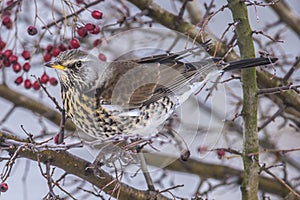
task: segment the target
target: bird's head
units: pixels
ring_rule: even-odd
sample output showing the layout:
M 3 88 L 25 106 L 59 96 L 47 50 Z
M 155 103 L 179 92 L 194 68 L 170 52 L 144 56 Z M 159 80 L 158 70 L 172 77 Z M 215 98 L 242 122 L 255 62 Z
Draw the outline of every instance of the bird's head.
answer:
M 81 90 L 88 90 L 92 88 L 97 84 L 98 84 L 99 76 L 101 76 L 103 71 L 104 71 L 105 65 L 101 65 L 101 61 L 96 58 L 96 57 L 89 54 L 83 51 L 79 50 L 68 50 L 60 53 L 56 60 L 45 63 L 45 66 L 56 69 L 58 73 L 59 79 L 63 88 L 67 88 L 74 87 Z

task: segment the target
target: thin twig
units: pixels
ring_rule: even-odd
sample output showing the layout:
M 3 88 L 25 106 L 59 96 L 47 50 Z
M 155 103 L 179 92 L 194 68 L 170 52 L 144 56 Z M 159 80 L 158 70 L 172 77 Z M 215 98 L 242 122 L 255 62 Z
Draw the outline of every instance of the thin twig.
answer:
M 138 156 L 140 160 L 140 164 L 141 168 L 142 171 L 148 187 L 148 190 L 153 191 L 155 191 L 155 188 L 150 174 L 147 168 L 147 164 L 144 157 L 143 153 L 139 152 L 138 151 Z
M 0 120 L 0 125 L 4 123 L 9 117 L 13 112 L 15 110 L 16 106 L 15 104 L 5 115 L 1 121 Z
M 52 196 L 56 196 L 53 189 L 52 182 L 52 176 L 50 174 L 50 162 L 48 162 L 44 165 L 46 165 L 46 171 L 45 175 L 43 172 L 43 176 L 47 179 L 48 189 L 49 187 L 49 192 L 51 195 Z
M 62 144 L 64 142 L 64 138 L 65 126 L 66 118 L 65 109 L 62 109 L 61 114 L 61 118 L 60 129 L 58 135 L 59 139 L 58 137 L 58 144 Z
M 28 138 L 30 142 L 30 143 L 34 144 L 35 143 L 33 137 L 33 135 L 25 130 L 24 126 L 22 125 L 21 124 L 21 128 L 28 137 Z
M 282 106 L 284 107 L 279 108 L 277 112 L 267 120 L 259 127 L 258 126 L 258 131 L 262 130 L 264 128 L 270 123 L 273 121 L 274 121 L 274 119 L 280 115 L 285 111 L 288 106 L 286 105 Z
M 104 0 L 95 0 L 97 1 L 93 1 L 89 4 L 87 4 L 82 8 L 80 9 L 75 12 L 73 12 L 70 14 L 66 16 L 64 16 L 55 21 L 52 22 L 42 27 L 42 29 L 46 29 L 47 27 L 47 29 L 54 25 L 58 24 L 58 23 L 74 16 L 76 16 L 80 14 L 82 12 L 86 10 L 86 9 L 99 3 Z
M 299 56 L 295 58 L 297 59 L 296 60 L 290 69 L 286 74 L 283 79 L 283 82 L 287 82 L 288 80 L 292 75 L 296 69 L 300 67 L 299 62 L 300 64 L 300 56 Z
M 63 108 L 60 106 L 55 97 L 54 97 L 49 93 L 47 89 L 43 84 L 40 79 L 41 78 L 37 78 L 34 74 L 33 77 L 37 80 L 38 80 L 39 83 L 41 87 L 46 94 L 52 101 L 56 106 L 57 109 L 61 112 L 63 112 Z
M 254 30 L 253 29 L 252 34 L 260 34 L 266 37 L 272 41 L 273 42 L 277 42 L 282 43 L 285 41 L 281 40 L 277 40 L 264 32 L 265 31 L 258 31 Z
M 181 7 L 178 15 L 178 19 L 181 20 L 183 19 L 183 15 L 186 8 L 187 4 L 190 0 L 184 0 Z
M 290 85 L 278 87 L 272 88 L 260 89 L 257 93 L 258 95 L 267 94 L 273 94 L 283 92 L 281 91 L 293 90 L 298 93 L 299 93 L 298 88 L 300 87 L 300 83 L 299 85 Z
M 296 191 L 283 180 L 271 172 L 270 171 L 268 168 L 262 167 L 261 170 L 265 172 L 271 176 L 279 182 L 285 187 L 292 193 L 297 197 L 300 198 L 300 194 Z
M 272 153 L 278 153 L 283 154 L 296 151 L 300 151 L 300 148 L 294 148 L 290 149 L 283 149 L 285 150 L 279 149 L 263 149 L 263 151 L 259 152 L 250 153 L 246 156 L 251 156 L 258 155 L 260 153 L 265 153 L 263 152 Z

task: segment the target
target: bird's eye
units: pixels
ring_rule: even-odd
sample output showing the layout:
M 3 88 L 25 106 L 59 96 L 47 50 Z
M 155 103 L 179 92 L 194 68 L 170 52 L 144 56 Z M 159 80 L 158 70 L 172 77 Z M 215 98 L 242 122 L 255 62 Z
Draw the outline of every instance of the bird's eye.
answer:
M 75 64 L 76 67 L 79 68 L 82 66 L 82 62 L 81 61 L 77 61 Z

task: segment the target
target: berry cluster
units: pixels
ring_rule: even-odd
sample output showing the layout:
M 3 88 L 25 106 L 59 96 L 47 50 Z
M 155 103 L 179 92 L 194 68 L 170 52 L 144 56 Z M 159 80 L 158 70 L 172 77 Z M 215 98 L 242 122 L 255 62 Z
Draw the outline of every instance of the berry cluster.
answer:
M 30 60 L 31 56 L 31 53 L 27 50 L 22 50 L 24 51 L 20 55 L 14 54 L 13 50 L 11 49 L 5 49 L 6 45 L 6 44 L 1 38 L 0 41 L 0 68 L 5 67 L 11 67 L 14 72 L 18 74 L 22 71 L 24 72 L 14 80 L 15 84 L 20 85 L 23 83 L 25 89 L 29 89 L 32 88 L 35 90 L 39 90 L 40 86 L 39 81 L 35 80 L 33 83 L 30 79 L 26 78 L 25 81 L 23 77 L 25 73 L 27 73 L 31 68 Z M 58 82 L 56 78 L 54 77 L 49 78 L 45 71 L 44 73 L 41 77 L 41 83 L 47 84 L 48 82 L 52 85 L 57 85 Z M 56 52 L 56 57 L 59 53 L 61 53 L 54 50 L 51 52 Z M 24 60 L 22 64 L 21 65 L 20 59 Z
M 25 89 L 31 89 L 38 90 L 41 88 L 41 84 L 49 84 L 54 86 L 58 84 L 57 78 L 53 77 L 49 77 L 45 70 L 41 76 L 39 80 L 32 80 L 28 78 L 29 76 L 27 72 L 29 72 L 31 68 L 31 52 L 25 49 L 19 54 L 14 52 L 18 49 L 11 49 L 7 48 L 6 42 L 0 38 L 0 68 L 5 67 L 10 67 L 15 73 L 20 75 L 15 78 L 14 83 L 17 85 L 23 85 Z M 96 23 L 88 22 L 80 26 L 75 26 L 75 30 L 72 30 L 78 35 L 73 34 L 73 37 L 68 41 L 63 41 L 59 44 L 49 44 L 45 47 L 40 49 L 42 53 L 44 62 L 49 62 L 53 57 L 57 57 L 60 53 L 69 49 L 78 49 L 81 45 L 80 40 L 81 40 L 89 35 L 96 35 L 100 33 L 100 27 Z M 12 29 L 15 22 L 11 16 L 12 10 L 8 11 L 4 11 L 2 17 L 2 26 L 8 29 Z M 28 35 L 33 37 L 39 34 L 40 30 L 35 25 L 29 25 L 26 30 Z M 103 18 L 103 13 L 99 10 L 93 10 L 89 12 L 93 19 L 99 20 Z M 99 46 L 103 41 L 98 38 L 93 41 L 93 46 Z M 99 54 L 98 58 L 103 61 L 106 61 L 106 56 L 103 54 Z M 85 4 L 84 0 L 75 0 L 77 4 Z M 12 3 L 14 1 L 6 1 L 7 5 Z
M 15 84 L 19 85 L 23 83 L 24 83 L 24 88 L 27 89 L 33 88 L 35 90 L 39 90 L 41 86 L 40 87 L 40 83 L 45 84 L 50 83 L 50 85 L 55 86 L 59 83 L 55 77 L 49 77 L 49 76 L 45 71 L 40 78 L 40 81 L 36 80 L 32 82 L 31 80 L 27 78 L 24 80 L 22 75 L 16 78 L 15 80 Z
M 62 51 L 66 51 L 68 48 L 66 44 L 62 43 L 57 46 L 53 46 L 52 44 L 48 44 L 44 49 L 44 53 L 43 58 L 44 62 L 47 62 L 51 60 L 53 56 L 54 57 L 57 57 Z

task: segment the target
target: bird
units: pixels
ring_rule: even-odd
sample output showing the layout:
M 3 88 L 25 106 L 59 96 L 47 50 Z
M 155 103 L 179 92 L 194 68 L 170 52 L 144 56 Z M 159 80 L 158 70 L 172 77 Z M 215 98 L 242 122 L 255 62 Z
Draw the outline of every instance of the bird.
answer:
M 100 141 L 105 141 L 120 136 L 124 136 L 150 134 L 156 134 L 166 121 L 191 95 L 196 93 L 211 76 L 216 76 L 230 71 L 271 64 L 277 61 L 277 58 L 260 57 L 258 58 L 251 58 L 225 62 L 218 58 L 198 60 L 190 62 L 186 58 L 194 54 L 197 48 L 191 48 L 178 52 L 165 52 L 139 58 L 129 58 L 125 56 L 119 58 L 110 63 L 102 61 L 86 52 L 82 50 L 74 49 L 61 52 L 55 60 L 45 63 L 46 66 L 57 70 L 59 81 L 60 81 L 63 106 L 67 115 L 79 129 L 88 135 Z

